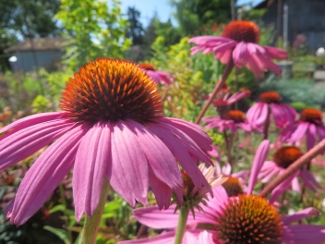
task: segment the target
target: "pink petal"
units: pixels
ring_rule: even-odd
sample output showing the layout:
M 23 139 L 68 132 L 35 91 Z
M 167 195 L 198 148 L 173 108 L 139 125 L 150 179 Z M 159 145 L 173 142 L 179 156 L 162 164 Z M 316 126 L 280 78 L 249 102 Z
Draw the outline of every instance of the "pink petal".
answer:
M 268 140 L 263 140 L 260 144 L 256 151 L 252 167 L 249 182 L 247 192 L 247 194 L 251 194 L 252 193 L 257 180 L 258 175 L 265 161 L 269 151 L 270 141 Z
M 193 159 L 189 153 L 192 148 L 192 153 L 199 151 L 194 147 L 197 147 L 193 141 L 183 133 L 168 125 L 164 124 L 153 124 L 148 128 L 151 130 L 162 140 L 172 153 L 179 162 L 188 175 L 192 178 L 193 182 L 197 187 L 201 188 L 202 184 L 206 187 L 210 188 L 210 186 L 201 172 L 198 168 L 196 163 Z M 187 148 L 186 143 L 192 146 Z
M 293 222 L 297 222 L 309 217 L 319 216 L 320 212 L 316 209 L 311 207 L 297 212 L 291 215 L 289 215 L 282 217 L 282 221 L 284 225 L 288 225 Z
M 69 122 L 64 119 L 54 119 L 56 120 L 42 122 L 25 128 L 23 128 L 21 123 L 19 131 L 10 132 L 0 138 L 0 169 L 3 169 L 13 164 L 18 162 L 31 155 L 45 146 L 68 131 L 74 126 L 75 122 Z M 25 121 L 24 126 L 30 122 Z
M 132 240 L 123 241 L 117 242 L 120 244 L 144 244 L 148 243 L 153 244 L 172 244 L 174 243 L 175 235 L 175 231 L 165 231 L 160 234 L 152 238 L 144 238 Z
M 160 163 L 165 159 L 164 163 L 168 166 L 172 163 L 170 156 L 167 151 L 154 145 L 158 144 L 155 137 L 149 135 L 142 125 L 139 124 L 130 120 L 125 121 L 119 121 L 115 124 L 110 125 L 111 129 L 111 153 L 112 157 L 111 162 L 108 166 L 108 176 L 110 183 L 114 190 L 132 206 L 135 206 L 135 200 L 147 205 L 147 194 L 149 182 L 148 171 L 148 163 L 151 164 L 152 158 L 149 154 L 155 151 L 157 163 Z M 175 169 L 165 167 L 170 170 L 169 178 L 171 184 L 175 184 Z M 160 174 L 163 174 L 166 169 L 162 167 Z M 149 147 L 147 141 L 151 143 Z M 157 175 L 157 171 L 153 172 Z
M 175 213 L 175 211 L 176 205 L 171 205 L 168 209 L 164 210 L 160 210 L 157 206 L 151 206 L 143 208 L 138 208 L 134 210 L 133 211 L 133 217 L 135 218 L 141 223 L 152 228 L 160 229 L 165 228 L 175 228 L 177 227 L 178 219 L 178 212 Z
M 309 123 L 307 122 L 299 122 L 299 123 L 295 131 L 296 132 L 293 132 L 291 136 L 287 141 L 293 143 L 298 142 L 305 134 L 309 126 Z
M 321 244 L 325 242 L 325 230 L 324 226 L 308 225 L 304 225 L 300 224 L 300 225 L 287 226 L 283 229 L 284 231 L 283 241 L 286 243 L 303 244 L 309 243 L 316 244 Z
M 233 52 L 233 57 L 234 63 L 236 66 L 236 67 L 240 69 L 241 68 L 246 64 L 249 58 L 249 53 L 247 47 L 247 43 L 245 42 L 239 42 L 236 46 Z
M 287 52 L 281 49 L 280 49 L 273 47 L 268 46 L 264 46 L 264 48 L 266 51 L 268 56 L 272 59 L 280 59 L 278 60 L 284 59 L 288 59 L 288 55 Z
M 111 142 L 110 137 L 110 128 L 106 125 L 98 123 L 92 126 L 81 140 L 77 153 L 73 173 L 73 177 L 72 181 L 73 187 L 73 195 L 75 200 L 75 212 L 77 221 L 79 222 L 84 212 L 89 216 L 93 214 L 98 205 L 103 183 L 107 170 L 107 166 L 111 159 L 111 150 L 110 146 Z
M 67 113 L 65 112 L 59 111 L 61 112 L 53 112 L 37 114 L 25 117 L 18 120 L 6 126 L 0 130 L 0 134 L 1 134 L 7 131 L 14 129 L 15 131 L 24 128 L 37 124 L 58 119 L 62 119 L 62 117 Z
M 10 222 L 19 225 L 24 223 L 41 207 L 72 167 L 74 162 L 75 156 L 79 143 L 80 138 L 84 135 L 85 132 L 83 128 L 79 126 L 72 129 L 55 142 L 47 149 L 39 157 L 28 171 L 22 181 L 19 187 L 11 209 L 8 209 L 10 216 Z

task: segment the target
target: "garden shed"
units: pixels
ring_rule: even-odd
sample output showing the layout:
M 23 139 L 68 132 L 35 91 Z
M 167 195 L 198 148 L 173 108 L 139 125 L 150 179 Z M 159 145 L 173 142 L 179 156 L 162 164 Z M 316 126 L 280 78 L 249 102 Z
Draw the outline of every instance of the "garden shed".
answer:
M 288 45 L 293 46 L 297 46 L 301 45 L 309 51 L 314 52 L 320 47 L 325 47 L 325 23 L 324 19 L 325 9 L 325 0 L 265 0 L 255 6 L 255 9 L 266 9 L 266 12 L 262 18 L 265 24 L 269 24 L 273 23 L 277 32 L 277 37 L 284 37 L 287 28 L 287 35 Z M 285 14 L 287 10 L 287 18 Z

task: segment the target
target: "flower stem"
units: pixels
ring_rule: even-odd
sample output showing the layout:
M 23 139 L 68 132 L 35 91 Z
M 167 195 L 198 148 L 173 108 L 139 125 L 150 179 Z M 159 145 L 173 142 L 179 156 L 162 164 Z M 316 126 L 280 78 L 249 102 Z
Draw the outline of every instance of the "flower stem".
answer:
M 174 244 L 181 244 L 182 242 L 183 237 L 185 230 L 188 216 L 189 212 L 189 208 L 188 207 L 182 206 L 180 209 L 179 213 L 178 224 L 176 232 Z
M 71 231 L 69 227 L 69 223 L 67 217 L 68 219 L 67 208 L 67 203 L 65 198 L 64 189 L 64 188 L 62 184 L 59 184 L 59 190 L 62 203 L 64 206 L 64 211 L 63 211 L 65 216 L 64 220 L 65 222 L 67 234 L 68 239 L 69 243 L 72 243 L 72 236 Z
M 324 139 L 320 142 L 314 147 L 313 148 L 303 155 L 292 164 L 281 174 L 276 178 L 261 191 L 260 196 L 265 197 L 275 188 L 286 179 L 291 175 L 298 171 L 300 169 L 306 164 L 312 160 L 312 159 L 325 150 L 325 139 Z
M 109 186 L 108 181 L 104 179 L 99 202 L 97 207 L 95 211 L 92 216 L 86 216 L 86 217 L 82 233 L 81 242 L 81 244 L 93 244 L 96 242 L 96 238 L 99 227 L 99 226 L 104 208 L 107 198 L 109 190 Z
M 226 67 L 222 75 L 221 79 L 218 80 L 214 89 L 212 92 L 212 93 L 208 100 L 205 104 L 197 118 L 195 122 L 198 125 L 205 114 L 212 102 L 218 92 L 219 92 L 223 85 L 226 81 L 234 66 L 234 63 L 232 58 L 231 58 Z
M 265 140 L 268 139 L 268 135 L 270 123 L 270 117 L 271 113 L 269 105 L 268 108 L 267 117 L 264 123 L 263 131 L 264 137 L 263 139 Z

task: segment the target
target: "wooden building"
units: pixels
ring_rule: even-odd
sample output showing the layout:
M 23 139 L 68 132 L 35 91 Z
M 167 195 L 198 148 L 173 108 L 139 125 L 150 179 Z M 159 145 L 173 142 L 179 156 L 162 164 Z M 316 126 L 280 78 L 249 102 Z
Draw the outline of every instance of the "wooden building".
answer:
M 293 46 L 305 45 L 305 48 L 309 51 L 314 53 L 320 47 L 325 47 L 325 0 L 265 0 L 255 6 L 255 9 L 266 9 L 266 12 L 262 18 L 265 24 L 274 24 L 277 32 L 277 36 L 282 38 L 287 34 L 288 45 Z
M 13 71 L 21 71 L 25 72 L 34 71 L 40 68 L 44 68 L 48 71 L 57 70 L 59 67 L 61 59 L 64 53 L 63 46 L 67 39 L 59 38 L 36 38 L 34 39 L 26 39 L 26 40 L 8 48 L 4 51 L 11 57 L 9 60 Z

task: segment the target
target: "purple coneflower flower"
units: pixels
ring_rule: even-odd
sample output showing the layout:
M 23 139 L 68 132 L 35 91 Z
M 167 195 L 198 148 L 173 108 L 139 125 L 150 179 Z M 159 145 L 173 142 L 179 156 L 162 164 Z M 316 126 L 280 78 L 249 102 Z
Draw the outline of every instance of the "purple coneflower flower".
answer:
M 190 177 L 197 188 L 210 187 L 208 183 L 197 166 L 197 161 L 212 163 L 207 153 L 211 148 L 211 140 L 198 125 L 178 119 L 163 117 L 160 96 L 156 85 L 146 73 L 132 62 L 102 58 L 87 64 L 69 80 L 62 95 L 60 106 L 63 111 L 38 114 L 21 119 L 1 129 L 0 133 L 7 133 L 0 138 L 0 170 L 12 165 L 31 155 L 48 144 L 52 143 L 40 156 L 25 175 L 18 189 L 16 196 L 7 209 L 11 223 L 22 224 L 40 208 L 69 171 L 73 168 L 73 192 L 76 218 L 79 222 L 84 212 L 90 217 L 97 207 L 103 183 L 106 179 L 114 190 L 133 207 L 136 201 L 147 205 L 147 193 L 150 186 L 157 199 L 160 208 L 169 206 L 173 190 L 181 194 L 183 181 L 177 161 Z
M 262 129 L 264 124 L 272 117 L 275 123 L 278 128 L 283 128 L 289 124 L 293 124 L 296 117 L 296 113 L 294 109 L 288 105 L 281 103 L 281 96 L 276 92 L 264 92 L 259 96 L 259 101 L 250 108 L 247 112 L 247 119 L 253 129 Z
M 303 155 L 302 151 L 298 148 L 294 146 L 285 146 L 278 149 L 273 155 L 273 160 L 265 162 L 262 167 L 260 172 L 259 177 L 264 183 L 268 182 L 275 176 L 281 175 L 285 170 L 287 168 L 299 158 Z M 293 191 L 301 192 L 300 182 L 299 184 L 298 176 L 302 178 L 305 185 L 310 189 L 315 192 L 316 188 L 320 188 L 319 184 L 311 173 L 307 169 L 303 168 L 293 174 L 275 188 L 272 192 L 270 200 L 272 202 L 276 200 L 285 190 L 290 189 L 295 190 Z
M 317 141 L 320 141 L 325 138 L 325 127 L 322 121 L 322 111 L 312 108 L 306 108 L 301 111 L 299 121 L 294 125 L 288 125 L 281 133 L 280 137 L 282 141 L 291 143 L 295 143 L 299 141 L 304 137 L 306 138 L 307 151 L 314 147 L 314 146 Z
M 250 181 L 247 194 L 240 194 L 235 197 L 229 197 L 222 186 L 213 187 L 213 197 L 208 196 L 208 200 L 206 205 L 202 205 L 202 211 L 195 211 L 195 218 L 190 215 L 187 222 L 188 226 L 184 236 L 192 236 L 196 237 L 197 243 L 219 244 L 228 243 L 285 243 L 302 244 L 308 242 L 318 244 L 325 242 L 325 227 L 321 226 L 302 224 L 290 224 L 300 221 L 305 218 L 317 215 L 318 211 L 313 208 L 309 208 L 299 211 L 292 215 L 282 217 L 275 208 L 267 199 L 251 194 L 257 178 L 257 175 L 265 159 L 265 151 L 268 151 L 269 141 L 265 140 L 261 144 L 257 150 L 253 165 Z M 178 217 L 171 208 L 161 212 L 157 207 L 153 206 L 148 208 L 141 208 L 133 211 L 134 217 L 140 222 L 153 228 L 164 229 L 170 229 L 151 239 L 128 241 L 119 242 L 122 244 L 133 243 L 173 243 L 177 224 Z M 191 243 L 187 239 L 183 239 L 183 243 Z M 204 230 L 204 226 L 208 226 L 208 229 Z
M 228 130 L 230 130 L 231 134 L 236 132 L 239 127 L 247 132 L 251 132 L 251 127 L 248 122 L 243 112 L 238 110 L 229 110 L 228 112 L 223 115 L 223 118 L 219 117 L 206 117 L 202 119 L 203 121 L 207 123 L 206 127 L 207 129 L 218 128 L 219 133 L 220 132 Z
M 236 67 L 241 68 L 245 65 L 248 69 L 252 71 L 255 77 L 260 78 L 265 70 L 270 69 L 277 74 L 280 75 L 280 68 L 276 64 L 272 62 L 272 59 L 287 59 L 287 53 L 283 50 L 272 47 L 259 45 L 260 33 L 258 26 L 254 23 L 249 21 L 231 21 L 224 29 L 220 37 L 210 36 L 200 36 L 192 38 L 188 41 L 198 45 L 191 49 L 191 53 L 192 55 L 202 50 L 204 54 L 215 53 L 215 59 L 220 59 L 223 64 L 227 64 L 232 58 Z
M 143 69 L 148 75 L 150 77 L 158 84 L 163 84 L 168 85 L 172 84 L 173 80 L 174 80 L 174 76 L 172 74 L 162 71 L 158 70 L 157 71 L 153 65 L 146 63 L 141 63 L 143 64 L 139 64 L 139 67 Z

